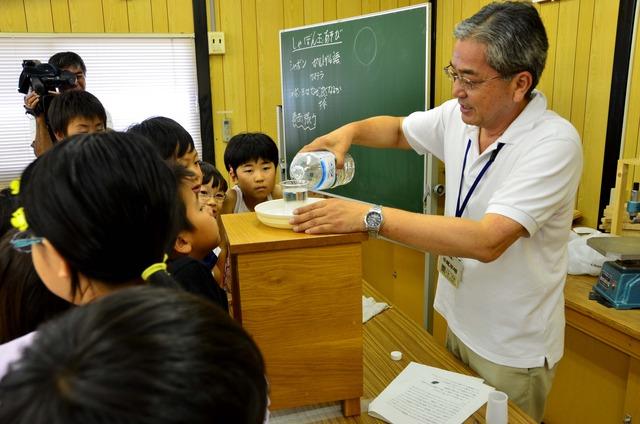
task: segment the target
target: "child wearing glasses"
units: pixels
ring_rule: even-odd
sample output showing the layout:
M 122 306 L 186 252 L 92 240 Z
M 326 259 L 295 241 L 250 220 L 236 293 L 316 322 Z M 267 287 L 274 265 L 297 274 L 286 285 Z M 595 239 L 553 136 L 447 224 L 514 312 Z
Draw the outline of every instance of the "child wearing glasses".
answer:
M 200 191 L 199 198 L 202 206 L 216 219 L 221 208 L 226 197 L 226 192 L 228 188 L 227 182 L 215 166 L 205 161 L 201 161 L 200 164 L 203 176 L 202 184 Z
M 228 187 L 227 182 L 219 171 L 210 163 L 202 161 L 200 165 L 203 173 L 203 180 L 200 192 L 199 198 L 201 206 L 216 219 L 222 207 Z M 218 265 L 218 260 L 221 253 L 221 246 L 217 245 L 203 260 L 205 264 L 213 273 L 215 279 L 222 287 L 224 260 Z
M 136 285 L 147 284 L 178 288 L 176 282 L 165 272 L 166 268 L 163 258 L 175 239 L 179 200 L 175 174 L 155 152 L 153 146 L 140 136 L 115 132 L 76 135 L 57 145 L 26 168 L 20 183 L 19 194 L 22 207 L 12 214 L 11 222 L 19 231 L 10 241 L 16 249 L 31 252 L 35 270 L 46 287 L 57 296 L 77 305 L 87 304 L 112 292 Z M 0 377 L 4 375 L 10 363 L 20 356 L 23 348 L 32 342 L 34 332 L 0 346 Z

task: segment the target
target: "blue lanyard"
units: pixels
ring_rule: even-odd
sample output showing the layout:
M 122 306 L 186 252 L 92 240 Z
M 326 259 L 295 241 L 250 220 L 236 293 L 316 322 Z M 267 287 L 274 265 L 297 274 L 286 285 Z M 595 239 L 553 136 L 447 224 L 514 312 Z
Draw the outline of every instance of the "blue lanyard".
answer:
M 458 196 L 456 208 L 456 217 L 461 217 L 472 194 L 488 169 L 494 161 L 497 155 L 500 151 L 504 145 L 504 143 L 499 143 L 496 149 L 492 153 L 488 161 L 478 175 L 473 183 L 464 199 L 462 206 L 460 204 L 460 200 L 462 188 L 464 177 L 464 171 L 466 167 L 467 156 L 471 146 L 471 140 L 469 139 L 466 149 L 464 158 L 462 171 L 461 176 Z

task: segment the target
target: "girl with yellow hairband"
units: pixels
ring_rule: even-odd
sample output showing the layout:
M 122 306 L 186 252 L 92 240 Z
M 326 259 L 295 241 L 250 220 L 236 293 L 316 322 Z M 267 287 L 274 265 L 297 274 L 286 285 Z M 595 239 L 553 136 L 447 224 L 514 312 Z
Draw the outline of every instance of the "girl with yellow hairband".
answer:
M 22 184 L 12 184 L 12 190 L 19 191 L 22 207 L 13 214 L 11 222 L 19 231 L 11 241 L 15 249 L 31 253 L 36 271 L 47 288 L 57 296 L 77 305 L 84 304 L 114 291 L 132 286 L 146 284 L 169 287 L 180 287 L 166 272 L 164 258 L 176 235 L 175 230 L 179 200 L 174 172 L 161 159 L 147 140 L 135 135 L 115 132 L 76 136 L 57 146 L 29 166 L 23 174 Z M 29 344 L 34 332 L 0 346 L 0 377 L 5 374 L 8 364 L 19 356 L 22 347 Z

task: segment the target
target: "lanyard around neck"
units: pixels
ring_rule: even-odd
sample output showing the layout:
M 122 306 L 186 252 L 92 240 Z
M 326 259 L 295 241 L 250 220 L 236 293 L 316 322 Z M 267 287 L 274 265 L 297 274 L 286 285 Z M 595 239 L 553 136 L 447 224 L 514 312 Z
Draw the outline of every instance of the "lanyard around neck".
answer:
M 503 143 L 499 143 L 496 149 L 492 153 L 489 159 L 480 172 L 473 183 L 464 199 L 461 207 L 460 201 L 466 163 L 471 144 L 471 139 L 469 139 L 466 149 L 462 169 L 457 202 L 456 209 L 456 217 L 461 217 L 473 192 L 474 192 L 478 184 L 488 169 L 494 161 L 497 155 L 505 144 Z

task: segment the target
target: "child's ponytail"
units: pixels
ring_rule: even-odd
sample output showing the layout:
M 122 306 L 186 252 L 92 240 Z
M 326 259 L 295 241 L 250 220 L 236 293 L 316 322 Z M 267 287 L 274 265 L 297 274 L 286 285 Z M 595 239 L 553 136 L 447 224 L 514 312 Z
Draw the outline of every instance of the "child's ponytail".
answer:
M 155 263 L 146 268 L 141 274 L 142 281 L 143 280 L 151 285 L 158 287 L 173 288 L 182 288 L 167 271 L 167 263 L 166 265 L 167 255 L 165 254 L 163 261 Z

